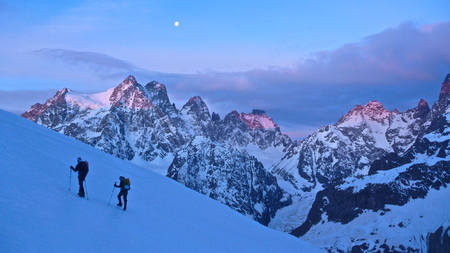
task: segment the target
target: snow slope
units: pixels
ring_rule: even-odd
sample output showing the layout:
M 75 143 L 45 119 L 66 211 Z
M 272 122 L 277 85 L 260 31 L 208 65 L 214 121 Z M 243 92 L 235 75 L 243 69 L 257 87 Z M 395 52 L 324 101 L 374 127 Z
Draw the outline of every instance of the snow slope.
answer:
M 53 131 L 16 115 L 0 110 L 0 183 L 2 187 L 0 197 L 0 243 L 2 252 L 201 252 L 323 252 L 309 244 L 292 236 L 267 228 L 219 203 L 149 170 L 119 159 L 81 142 Z M 90 171 L 87 177 L 87 189 L 89 200 L 76 196 L 78 186 L 75 172 L 70 174 L 69 165 L 75 165 L 78 156 L 89 161 Z M 122 175 L 131 179 L 132 188 L 129 193 L 128 208 L 125 212 L 115 206 L 118 190 L 114 191 L 110 206 L 108 202 L 113 190 L 113 184 Z

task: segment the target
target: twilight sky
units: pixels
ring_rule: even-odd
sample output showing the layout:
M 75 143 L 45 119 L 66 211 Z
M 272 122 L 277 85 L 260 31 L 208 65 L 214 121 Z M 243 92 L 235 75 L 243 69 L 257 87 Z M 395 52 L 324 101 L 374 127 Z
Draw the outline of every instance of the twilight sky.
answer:
M 306 136 L 322 126 L 336 123 L 339 118 L 358 104 L 364 105 L 373 99 L 383 103 L 386 109 L 403 111 L 415 107 L 422 97 L 431 105 L 437 100 L 442 81 L 450 71 L 450 2 L 446 0 L 313 1 L 273 0 L 182 1 L 132 0 L 119 1 L 83 0 L 52 1 L 48 0 L 0 0 L 0 108 L 20 115 L 36 102 L 42 103 L 64 87 L 83 93 L 99 92 L 118 85 L 129 75 L 133 75 L 143 86 L 154 79 L 166 85 L 171 100 L 180 108 L 193 96 L 200 95 L 212 112 L 218 112 L 222 118 L 232 110 L 249 113 L 254 109 L 262 109 L 281 127 L 281 131 L 295 138 Z

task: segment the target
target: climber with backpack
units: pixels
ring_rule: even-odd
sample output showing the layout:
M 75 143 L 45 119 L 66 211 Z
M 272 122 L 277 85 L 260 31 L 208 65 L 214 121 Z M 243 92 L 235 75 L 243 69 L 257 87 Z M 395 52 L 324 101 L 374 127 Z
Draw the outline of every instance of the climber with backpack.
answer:
M 117 206 L 122 207 L 122 202 L 121 198 L 123 195 L 123 202 L 124 206 L 123 210 L 125 211 L 127 207 L 127 198 L 128 192 L 130 189 L 130 182 L 129 178 L 126 178 L 122 176 L 119 177 L 120 183 L 118 186 L 115 181 L 114 186 L 120 188 L 120 191 L 118 195 L 117 196 L 119 202 L 117 205 Z
M 77 164 L 75 168 L 72 166 L 69 168 L 76 172 L 78 172 L 78 176 L 79 188 L 78 196 L 83 197 L 85 197 L 85 191 L 83 186 L 83 182 L 84 182 L 87 175 L 89 171 L 89 165 L 87 161 L 83 161 L 82 158 L 78 157 L 77 160 Z

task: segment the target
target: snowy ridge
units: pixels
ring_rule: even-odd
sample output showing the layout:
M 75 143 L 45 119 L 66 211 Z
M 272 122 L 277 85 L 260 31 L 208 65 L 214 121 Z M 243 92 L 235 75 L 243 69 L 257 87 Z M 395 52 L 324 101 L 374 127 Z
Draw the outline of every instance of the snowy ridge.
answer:
M 93 110 L 107 107 L 111 104 L 110 103 L 109 99 L 114 90 L 115 89 L 108 89 L 107 91 L 95 94 L 90 95 L 86 94 L 79 94 L 72 91 L 68 92 L 65 97 L 67 102 L 74 106 L 78 106 L 80 109 L 84 110 L 88 109 L 89 110 Z
M 384 109 L 381 103 L 376 101 L 371 101 L 364 106 L 358 105 L 340 119 L 336 124 L 342 127 L 346 127 L 350 126 L 352 127 L 358 124 L 364 124 L 364 123 L 378 127 L 384 127 L 388 124 L 387 120 L 394 114 L 398 113 L 397 111 L 389 112 L 388 110 Z M 378 123 L 380 124 L 373 124 Z
M 267 228 L 202 195 L 194 192 L 167 178 L 122 160 L 118 159 L 85 144 L 42 127 L 10 113 L 0 110 L 0 150 L 3 175 L 0 179 L 0 184 L 9 186 L 2 190 L 0 198 L 2 219 L 0 219 L 0 244 L 3 252 L 121 252 L 125 250 L 133 252 L 323 252 L 309 244 L 292 236 Z M 76 175 L 72 174 L 72 190 L 68 192 L 69 178 L 69 165 L 74 165 L 78 156 L 88 160 L 91 168 L 86 180 L 89 200 L 76 197 Z M 108 203 L 114 183 L 121 174 L 132 179 L 132 189 L 129 194 L 128 208 L 125 212 L 115 206 L 117 189 L 109 206 Z

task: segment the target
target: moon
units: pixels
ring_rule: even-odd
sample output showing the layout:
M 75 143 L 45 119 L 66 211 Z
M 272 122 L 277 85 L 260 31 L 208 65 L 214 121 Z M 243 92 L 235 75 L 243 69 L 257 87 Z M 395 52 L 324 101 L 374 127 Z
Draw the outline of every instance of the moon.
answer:
M 174 24 L 175 26 L 179 26 L 179 22 L 177 20 Z

